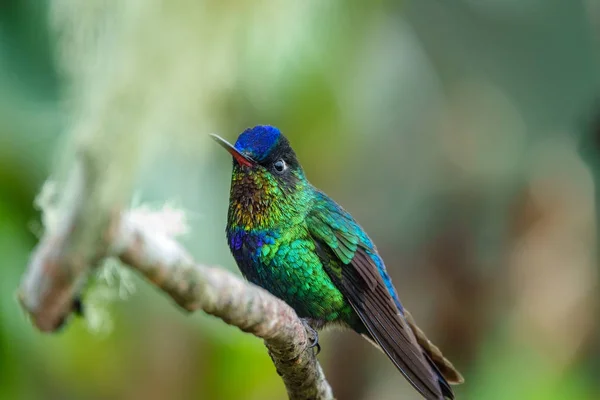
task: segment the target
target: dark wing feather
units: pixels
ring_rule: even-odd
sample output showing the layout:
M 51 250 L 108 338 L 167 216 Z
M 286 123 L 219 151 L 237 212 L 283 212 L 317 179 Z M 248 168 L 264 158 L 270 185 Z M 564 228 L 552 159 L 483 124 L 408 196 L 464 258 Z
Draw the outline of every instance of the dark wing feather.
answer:
M 379 344 L 381 348 L 412 385 L 427 399 L 436 400 L 443 399 L 442 394 L 452 398 L 452 392 L 445 382 L 441 382 L 423 352 L 406 321 L 400 314 L 381 277 L 377 272 L 377 267 L 374 262 L 368 263 L 371 258 L 363 249 L 359 247 L 351 264 L 343 267 L 341 285 L 342 291 L 375 341 Z M 370 289 L 363 277 L 370 275 L 364 268 L 376 272 L 378 280 L 374 286 Z M 446 387 L 441 388 L 440 384 Z
M 330 263 L 324 263 L 327 272 L 336 283 L 351 305 L 373 339 L 381 348 L 412 385 L 418 391 L 428 400 L 441 400 L 445 397 L 454 398 L 451 389 L 438 372 L 435 366 L 424 353 L 407 322 L 401 314 L 388 290 L 376 263 L 369 253 L 368 247 L 360 238 L 360 232 L 352 232 L 359 228 L 349 215 L 340 208 L 330 209 L 339 206 L 328 199 L 329 203 L 325 206 L 316 207 L 307 218 L 308 226 L 322 258 L 327 259 L 335 255 L 342 263 L 341 268 L 332 268 Z M 334 211 L 334 215 L 328 214 Z

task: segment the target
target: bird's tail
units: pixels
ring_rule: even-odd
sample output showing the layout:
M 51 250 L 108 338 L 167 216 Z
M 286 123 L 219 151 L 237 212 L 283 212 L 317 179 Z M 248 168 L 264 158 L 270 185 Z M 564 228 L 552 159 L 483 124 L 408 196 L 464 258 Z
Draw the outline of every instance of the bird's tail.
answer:
M 448 383 L 454 385 L 461 384 L 464 382 L 464 378 L 448 359 L 444 357 L 440 349 L 431 342 L 417 325 L 408 310 L 404 309 L 403 312 L 406 319 L 417 340 L 418 344 L 421 346 L 435 370 L 437 370 Z

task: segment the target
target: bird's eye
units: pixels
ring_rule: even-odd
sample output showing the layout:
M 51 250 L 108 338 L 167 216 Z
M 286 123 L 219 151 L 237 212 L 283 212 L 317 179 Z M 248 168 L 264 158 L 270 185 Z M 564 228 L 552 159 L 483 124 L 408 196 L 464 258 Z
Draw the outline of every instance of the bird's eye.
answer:
M 287 168 L 287 166 L 284 160 L 282 159 L 280 159 L 273 164 L 274 171 L 280 174 L 284 172 Z

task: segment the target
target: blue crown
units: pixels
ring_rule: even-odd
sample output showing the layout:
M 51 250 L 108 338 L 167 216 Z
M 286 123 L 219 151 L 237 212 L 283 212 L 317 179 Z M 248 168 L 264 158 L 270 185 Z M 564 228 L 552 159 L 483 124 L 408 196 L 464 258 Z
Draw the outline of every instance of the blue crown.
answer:
M 259 162 L 265 159 L 276 145 L 281 135 L 280 131 L 275 127 L 267 125 L 259 125 L 252 128 L 249 128 L 240 134 L 234 146 L 237 150 Z

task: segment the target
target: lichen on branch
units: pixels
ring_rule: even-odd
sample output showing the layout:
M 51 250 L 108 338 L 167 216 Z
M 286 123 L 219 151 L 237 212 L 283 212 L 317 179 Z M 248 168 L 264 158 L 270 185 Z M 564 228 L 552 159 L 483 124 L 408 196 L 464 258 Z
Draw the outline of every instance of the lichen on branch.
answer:
M 62 326 L 72 311 L 73 302 L 91 272 L 106 259 L 116 257 L 127 267 L 136 271 L 169 296 L 183 309 L 190 312 L 201 310 L 264 340 L 277 371 L 283 380 L 290 399 L 333 399 L 332 391 L 314 354 L 308 345 L 311 340 L 304 324 L 287 304 L 264 290 L 218 267 L 209 267 L 196 263 L 190 255 L 173 237 L 181 230 L 181 214 L 139 209 L 121 211 L 105 208 L 103 213 L 92 212 L 88 203 L 94 201 L 86 191 L 95 192 L 94 184 L 85 179 L 98 180 L 97 176 L 86 173 L 87 163 L 77 163 L 59 203 L 46 205 L 44 221 L 52 221 L 32 255 L 19 292 L 19 300 L 38 329 L 45 332 L 53 332 Z

